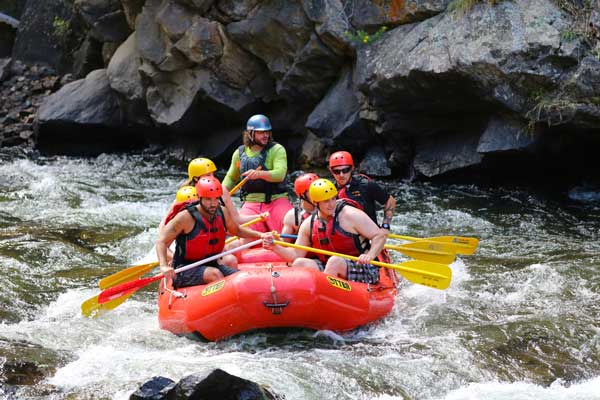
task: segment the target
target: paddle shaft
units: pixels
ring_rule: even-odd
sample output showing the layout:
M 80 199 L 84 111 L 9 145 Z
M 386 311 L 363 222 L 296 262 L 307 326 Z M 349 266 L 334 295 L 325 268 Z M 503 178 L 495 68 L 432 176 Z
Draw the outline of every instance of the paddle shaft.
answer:
M 146 278 L 131 282 L 127 282 L 123 284 L 112 287 L 101 292 L 98 299 L 98 303 L 101 304 L 127 294 L 133 290 L 137 290 L 155 281 L 163 278 L 164 274 L 160 274 L 153 277 Z M 222 257 L 259 244 L 263 241 L 259 239 L 249 243 L 207 258 L 198 261 L 180 268 L 175 269 L 175 274 L 180 273 L 204 264 Z
M 274 244 L 277 244 L 282 246 L 291 247 L 309 252 L 317 253 L 330 256 L 336 256 L 349 259 L 357 262 L 358 258 L 359 257 L 347 255 L 326 250 L 314 248 L 286 242 L 274 240 Z M 395 269 L 397 270 L 429 276 L 434 278 L 447 279 L 447 276 L 431 272 L 404 266 L 400 264 L 396 265 L 378 261 L 374 260 L 369 263 L 377 266 Z
M 387 244 L 383 247 L 386 249 L 389 249 L 401 252 L 410 257 L 418 259 L 424 259 L 428 261 L 442 263 L 449 263 L 453 262 L 455 258 L 455 254 L 448 252 L 436 250 L 416 248 L 402 245 L 398 246 Z M 296 239 L 298 235 L 286 234 L 280 234 L 279 237 L 285 238 Z
M 229 194 L 232 195 L 236 193 L 249 179 L 249 177 L 248 176 L 243 179 L 229 191 Z M 262 166 L 258 166 L 260 167 L 256 168 L 256 171 L 262 170 Z

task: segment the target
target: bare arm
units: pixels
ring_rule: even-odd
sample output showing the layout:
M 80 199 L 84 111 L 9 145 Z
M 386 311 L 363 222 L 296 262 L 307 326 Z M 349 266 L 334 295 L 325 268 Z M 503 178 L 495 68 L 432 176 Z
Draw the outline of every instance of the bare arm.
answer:
M 161 272 L 164 274 L 167 279 L 172 279 L 173 275 L 173 267 L 168 265 L 168 259 L 167 254 L 170 244 L 176 239 L 178 235 L 185 232 L 185 226 L 186 228 L 185 220 L 187 216 L 185 214 L 181 213 L 174 218 L 159 231 L 159 235 L 155 245 L 156 245 L 156 251 L 159 262 Z
M 307 253 L 305 250 L 297 249 L 289 247 L 285 247 L 278 245 L 274 245 L 272 241 L 273 240 L 272 235 L 270 236 L 263 237 L 263 247 L 272 250 L 286 260 L 286 261 L 291 262 L 297 258 L 305 257 Z M 300 226 L 297 239 L 296 238 L 295 244 L 306 246 L 310 246 L 310 219 L 306 219 Z
M 384 206 L 384 213 L 383 222 L 389 224 L 391 223 L 396 205 L 396 201 L 394 197 L 390 195 Z
M 376 258 L 382 250 L 385 244 L 387 237 L 387 231 L 379 228 L 371 219 L 367 214 L 362 211 L 355 208 L 345 207 L 340 218 L 345 221 L 349 221 L 353 231 L 365 238 L 370 240 L 370 249 L 365 253 L 360 255 L 358 262 L 362 264 L 368 264 Z
M 283 221 L 283 225 L 281 233 L 283 234 L 287 234 L 292 235 L 297 233 L 298 228 L 295 224 L 295 210 L 296 209 L 292 208 L 285 214 Z M 284 238 L 283 240 L 291 242 L 294 241 L 291 239 L 286 239 Z

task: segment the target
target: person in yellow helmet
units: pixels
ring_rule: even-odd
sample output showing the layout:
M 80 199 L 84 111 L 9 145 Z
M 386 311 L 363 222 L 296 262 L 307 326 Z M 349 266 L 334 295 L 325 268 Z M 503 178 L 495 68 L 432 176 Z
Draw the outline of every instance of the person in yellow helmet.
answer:
M 349 280 L 373 284 L 379 282 L 379 268 L 370 264 L 383 250 L 387 236 L 387 232 L 379 227 L 365 212 L 342 201 L 337 201 L 338 191 L 334 184 L 326 179 L 317 179 L 310 184 L 309 191 L 309 196 L 318 211 L 302 222 L 299 229 L 296 244 L 358 257 L 357 261 L 348 260 L 342 257 L 318 255 L 317 258 L 306 258 L 307 251 L 303 250 L 273 245 L 273 235 L 263 237 L 263 247 L 273 250 L 289 262 L 294 267 L 305 267 L 317 269 L 331 275 Z
M 202 157 L 196 158 L 190 161 L 188 165 L 188 180 L 180 189 L 186 186 L 195 186 L 199 179 L 203 177 L 212 176 L 214 177 L 214 173 L 217 169 L 213 161 L 207 158 Z M 224 190 L 221 198 L 224 206 L 228 208 L 233 218 L 240 224 L 242 224 L 259 216 L 257 215 L 240 215 L 232 200 L 231 196 L 227 190 Z

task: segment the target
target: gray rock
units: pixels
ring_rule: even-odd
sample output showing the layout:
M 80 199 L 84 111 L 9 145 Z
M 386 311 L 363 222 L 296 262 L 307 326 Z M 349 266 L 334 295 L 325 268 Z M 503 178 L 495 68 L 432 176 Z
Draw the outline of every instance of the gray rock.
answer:
M 352 71 L 346 68 L 342 73 L 340 78 L 337 82 L 314 109 L 308 117 L 306 123 L 306 128 L 321 138 L 329 139 L 329 144 L 360 146 L 368 143 L 371 138 L 365 125 L 360 116 L 360 106 L 353 90 Z
M 91 72 L 86 78 L 67 84 L 57 92 L 49 96 L 39 108 L 37 117 L 40 124 L 53 122 L 102 125 L 108 127 L 120 126 L 122 120 L 117 97 L 110 86 L 106 71 L 102 69 Z
M 391 170 L 388 163 L 383 147 L 379 146 L 372 146 L 367 152 L 361 161 L 359 165 L 359 170 L 369 176 L 376 177 L 386 177 L 391 175 Z
M 176 382 L 168 378 L 160 376 L 152 378 L 137 389 L 129 398 L 131 400 L 157 400 L 164 399 L 175 388 Z
M 146 0 L 121 0 L 122 5 L 128 25 L 132 30 L 136 27 L 135 22 L 137 17 L 141 12 L 144 4 Z
M 120 93 L 127 99 L 131 101 L 142 100 L 145 94 L 144 88 L 139 70 L 141 63 L 141 59 L 137 47 L 136 36 L 133 32 L 128 39 L 119 47 L 113 56 L 107 68 L 107 75 L 112 89 Z
M 337 56 L 323 44 L 316 34 L 313 34 L 307 44 L 297 55 L 292 65 L 277 85 L 277 92 L 280 96 L 293 102 L 301 104 L 304 102 L 314 103 L 323 96 L 336 79 L 342 66 L 343 62 L 341 58 Z
M 213 4 L 215 0 L 174 0 L 177 2 L 188 6 L 191 7 L 196 10 L 201 14 L 205 14 L 210 8 Z
M 530 132 L 526 123 L 510 118 L 503 116 L 493 116 L 490 120 L 484 132 L 479 140 L 477 148 L 477 152 L 482 153 L 496 153 L 500 152 L 524 150 L 531 146 L 535 141 L 536 135 L 532 132 Z
M 223 54 L 223 43 L 219 31 L 219 23 L 200 17 L 196 17 L 191 25 L 187 27 L 183 36 L 174 46 L 190 60 L 203 67 L 214 66 Z
M 73 34 L 71 25 L 72 5 L 62 0 L 47 0 L 45 1 L 28 1 L 21 17 L 19 27 L 12 54 L 13 59 L 31 63 L 40 62 L 49 64 L 55 68 L 59 68 L 70 62 L 70 49 L 65 45 L 67 37 Z
M 216 6 L 222 14 L 224 14 L 229 20 L 234 21 L 239 21 L 246 18 L 246 17 L 254 7 L 258 4 L 260 0 L 221 0 L 217 2 Z
M 315 30 L 320 39 L 337 55 L 341 55 L 352 54 L 352 46 L 345 32 L 349 32 L 353 29 L 347 17 L 345 7 L 340 0 L 303 0 L 302 2 L 306 15 L 315 25 Z
M 174 390 L 176 398 L 187 399 L 220 399 L 261 400 L 272 399 L 274 398 L 270 393 L 266 392 L 256 383 L 230 374 L 220 369 L 216 369 L 205 375 L 189 375 L 178 382 Z
M 12 59 L 10 58 L 4 58 L 0 59 L 0 83 L 4 81 L 10 77 L 11 75 Z
M 281 79 L 293 64 L 297 54 L 305 47 L 310 38 L 313 28 L 300 4 L 281 0 L 275 0 L 268 2 L 260 3 L 244 20 L 227 25 L 227 33 L 232 39 L 246 50 L 265 62 L 268 68 L 276 79 Z
M 461 134 L 447 135 L 442 134 L 431 137 L 421 138 L 417 144 L 415 157 L 413 161 L 413 166 L 416 171 L 427 177 L 431 177 L 455 170 L 479 164 L 482 160 L 482 155 L 477 152 L 477 148 L 479 135 L 466 132 Z
M 139 51 L 142 58 L 151 62 L 162 71 L 175 71 L 191 67 L 192 63 L 178 50 L 174 48 L 166 33 L 163 32 L 160 25 L 157 20 L 157 17 L 163 4 L 161 0 L 148 0 L 144 6 L 141 14 L 137 17 L 135 34 Z
M 358 77 L 357 83 L 373 105 L 384 111 L 401 108 L 410 111 L 471 112 L 499 104 L 517 111 L 524 117 L 530 108 L 529 100 L 534 90 L 557 88 L 562 75 L 577 63 L 576 59 L 560 54 L 561 32 L 571 25 L 568 19 L 550 0 L 520 0 L 513 2 L 502 2 L 494 6 L 479 3 L 463 16 L 452 13 L 441 14 L 418 24 L 407 25 L 391 30 L 379 41 L 360 49 L 357 63 Z
M 302 145 L 298 159 L 299 167 L 306 170 L 312 170 L 316 167 L 321 167 L 326 163 L 327 157 L 327 149 L 322 140 L 311 132 L 308 132 Z

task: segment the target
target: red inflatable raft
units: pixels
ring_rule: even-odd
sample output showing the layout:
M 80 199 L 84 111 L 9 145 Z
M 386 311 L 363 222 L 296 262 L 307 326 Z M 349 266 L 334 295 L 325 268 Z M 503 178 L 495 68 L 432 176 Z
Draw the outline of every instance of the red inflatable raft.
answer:
M 257 329 L 285 327 L 293 327 L 320 330 L 347 331 L 380 319 L 387 315 L 393 308 L 397 281 L 395 272 L 382 268 L 380 272 L 380 283 L 373 285 L 344 280 L 308 268 L 290 268 L 275 253 L 262 249 L 250 249 L 238 255 L 240 272 L 231 275 L 220 281 L 205 285 L 182 288 L 175 292 L 161 284 L 159 288 L 158 313 L 160 327 L 178 335 L 195 335 L 211 341 L 221 340 L 237 334 Z

